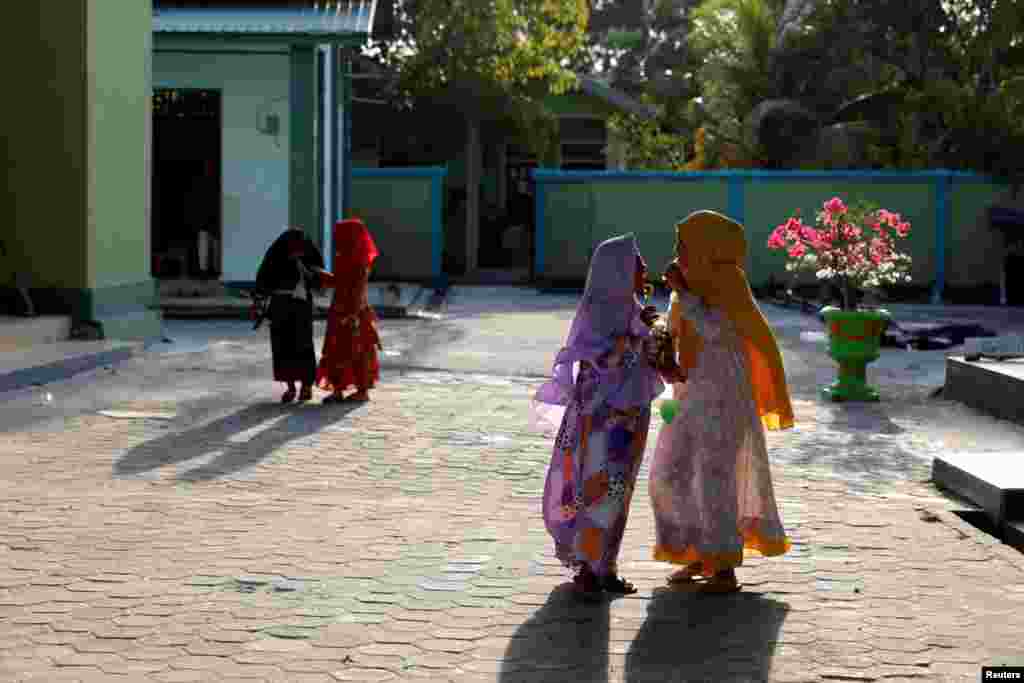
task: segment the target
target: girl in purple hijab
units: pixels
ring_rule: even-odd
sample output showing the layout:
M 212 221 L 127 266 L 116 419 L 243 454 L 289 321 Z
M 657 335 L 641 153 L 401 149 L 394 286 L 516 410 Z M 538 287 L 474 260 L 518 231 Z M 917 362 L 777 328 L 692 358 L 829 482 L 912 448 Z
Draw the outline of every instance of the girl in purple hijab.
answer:
M 554 359 L 553 378 L 539 388 L 530 409 L 534 425 L 558 428 L 544 491 L 543 514 L 546 527 L 554 539 L 556 556 L 576 573 L 575 586 L 586 597 L 595 597 L 603 591 L 619 594 L 635 593 L 636 587 L 618 576 L 617 561 L 634 486 L 644 453 L 649 426 L 651 401 L 665 390 L 657 371 L 649 365 L 650 329 L 656 315 L 653 307 L 642 308 L 637 296 L 645 293 L 646 264 L 640 256 L 634 234 L 612 238 L 598 246 L 591 260 L 587 283 L 566 343 Z

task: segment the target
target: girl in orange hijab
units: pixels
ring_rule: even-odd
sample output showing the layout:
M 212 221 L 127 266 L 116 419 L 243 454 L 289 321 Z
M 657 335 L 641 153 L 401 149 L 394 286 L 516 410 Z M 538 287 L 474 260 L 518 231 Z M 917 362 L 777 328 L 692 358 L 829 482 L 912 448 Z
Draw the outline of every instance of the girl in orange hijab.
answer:
M 677 256 L 665 276 L 673 292 L 668 322 L 678 356 L 678 366 L 665 371 L 680 402 L 679 414 L 660 431 L 649 476 L 649 487 L 656 524 L 654 559 L 684 566 L 669 577 L 669 583 L 689 583 L 702 592 L 732 592 L 740 589 L 734 569 L 742 563 L 745 550 L 773 557 L 790 549 L 774 496 L 764 429 L 792 428 L 793 414 L 777 342 L 753 297 L 744 270 L 746 242 L 742 225 L 718 213 L 698 210 L 678 225 Z
M 330 403 L 345 401 L 369 401 L 368 392 L 379 377 L 379 363 L 377 354 L 380 344 L 375 323 L 376 317 L 368 302 L 368 280 L 370 269 L 379 252 L 365 224 L 360 219 L 347 219 L 336 223 L 333 232 L 334 254 L 333 275 L 328 285 L 334 288 L 334 297 L 328 314 L 326 335 L 316 377 L 317 384 L 321 389 L 332 392 L 323 402 Z M 346 398 L 342 392 L 354 385 L 356 391 Z

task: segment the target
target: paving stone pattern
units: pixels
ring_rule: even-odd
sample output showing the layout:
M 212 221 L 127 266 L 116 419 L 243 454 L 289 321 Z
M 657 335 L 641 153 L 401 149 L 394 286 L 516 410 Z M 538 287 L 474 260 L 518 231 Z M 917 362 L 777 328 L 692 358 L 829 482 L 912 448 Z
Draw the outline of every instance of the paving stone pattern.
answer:
M 937 446 L 919 434 L 911 408 L 893 419 L 873 406 L 842 410 L 804 397 L 796 402 L 800 429 L 770 435 L 778 497 L 795 549 L 782 559 L 750 559 L 739 573 L 746 590 L 731 596 L 700 596 L 664 587 L 669 566 L 649 561 L 654 531 L 643 470 L 621 557 L 621 572 L 641 588 L 635 596 L 589 605 L 575 603 L 539 518 L 539 498 L 551 443 L 525 429 L 525 405 L 536 380 L 436 372 L 389 373 L 366 406 L 279 406 L 264 400 L 267 380 L 253 381 L 248 401 L 236 399 L 200 420 L 162 400 L 138 398 L 121 409 L 160 416 L 117 419 L 93 413 L 68 418 L 62 430 L 10 430 L 0 442 L 0 681 L 412 681 L 869 681 L 975 681 L 983 664 L 1024 664 L 1024 556 L 989 538 L 950 512 L 956 506 L 925 484 L 927 454 Z

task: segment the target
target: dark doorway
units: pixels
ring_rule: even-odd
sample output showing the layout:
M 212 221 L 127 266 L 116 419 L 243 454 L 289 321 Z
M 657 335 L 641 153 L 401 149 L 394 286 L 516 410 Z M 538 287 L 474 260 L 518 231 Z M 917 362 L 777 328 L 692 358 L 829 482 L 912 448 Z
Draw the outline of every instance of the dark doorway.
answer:
M 503 265 L 528 269 L 531 280 L 532 278 L 535 225 L 535 185 L 531 172 L 538 167 L 537 160 L 510 155 L 505 167 L 505 210 L 508 217 L 508 232 L 502 235 Z M 519 150 L 513 149 L 513 153 Z
M 152 275 L 159 278 L 216 279 L 221 273 L 222 215 L 222 176 L 221 172 L 222 100 L 220 91 L 197 89 L 155 89 L 153 100 L 152 249 Z

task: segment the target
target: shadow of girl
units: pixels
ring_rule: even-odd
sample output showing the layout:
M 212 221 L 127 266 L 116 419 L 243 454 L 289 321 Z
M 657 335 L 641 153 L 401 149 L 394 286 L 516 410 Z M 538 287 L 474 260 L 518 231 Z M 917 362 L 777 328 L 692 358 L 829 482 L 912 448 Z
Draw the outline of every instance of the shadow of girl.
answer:
M 573 585 L 568 582 L 553 589 L 545 604 L 527 621 L 519 626 L 509 643 L 503 658 L 499 680 L 503 683 L 533 683 L 573 681 L 600 683 L 608 681 L 609 602 L 605 601 L 592 604 L 583 603 L 573 595 Z
M 230 475 L 260 463 L 274 451 L 290 441 L 310 435 L 342 419 L 361 404 L 346 404 L 328 407 L 317 405 L 283 408 L 278 403 L 254 404 L 227 416 L 185 431 L 169 433 L 135 446 L 116 461 L 113 468 L 115 477 L 133 477 L 166 466 L 203 458 L 213 458 L 207 462 L 201 463 L 178 475 L 179 479 L 194 481 L 210 480 Z
M 654 590 L 645 620 L 626 655 L 625 680 L 629 683 L 704 682 L 732 680 L 750 682 L 769 680 L 772 660 L 779 632 L 788 612 L 786 604 L 751 593 L 740 593 L 729 595 L 701 595 L 681 589 L 661 588 Z

